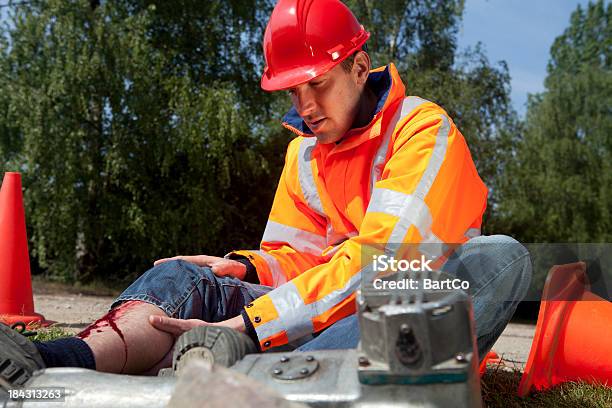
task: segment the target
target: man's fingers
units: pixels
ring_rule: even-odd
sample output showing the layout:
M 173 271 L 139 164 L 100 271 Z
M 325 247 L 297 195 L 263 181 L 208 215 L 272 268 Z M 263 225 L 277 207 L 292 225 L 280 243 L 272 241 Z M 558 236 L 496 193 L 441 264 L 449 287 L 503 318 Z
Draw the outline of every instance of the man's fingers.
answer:
M 149 320 L 150 324 L 157 329 L 172 334 L 177 337 L 189 330 L 195 327 L 202 326 L 210 324 L 202 320 L 194 319 L 189 319 L 187 320 L 171 318 L 166 316 L 154 315 L 150 315 Z
M 149 317 L 149 321 L 151 325 L 158 329 L 172 334 L 176 336 L 181 335 L 185 330 L 181 326 L 181 322 L 174 322 L 175 319 L 170 318 L 163 316 L 159 316 L 153 315 Z
M 173 258 L 165 258 L 157 260 L 154 262 L 154 266 L 158 266 L 157 265 L 172 259 Z
M 183 260 L 195 264 L 199 266 L 210 266 L 212 263 L 217 262 L 222 258 L 204 255 L 199 255 L 185 256 L 179 255 L 181 256 L 176 256 L 168 258 L 159 259 L 154 262 L 154 267 L 161 263 L 174 260 Z
M 156 328 L 163 331 L 170 333 L 176 336 L 179 336 L 183 333 L 189 329 L 185 323 L 186 321 L 178 319 L 171 318 L 164 316 L 158 316 L 154 315 L 149 318 L 150 323 Z

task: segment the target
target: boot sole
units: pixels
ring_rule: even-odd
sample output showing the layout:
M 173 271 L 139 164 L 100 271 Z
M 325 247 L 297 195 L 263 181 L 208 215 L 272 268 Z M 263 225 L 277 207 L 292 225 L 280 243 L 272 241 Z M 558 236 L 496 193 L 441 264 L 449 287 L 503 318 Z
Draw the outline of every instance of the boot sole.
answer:
M 34 344 L 6 325 L 0 323 L 0 388 L 7 389 L 16 386 L 22 386 L 30 379 L 34 371 L 44 367 L 44 364 Z
M 16 386 L 22 386 L 31 378 L 31 374 L 25 369 L 8 358 L 4 358 L 0 357 L 0 387 L 7 389 Z

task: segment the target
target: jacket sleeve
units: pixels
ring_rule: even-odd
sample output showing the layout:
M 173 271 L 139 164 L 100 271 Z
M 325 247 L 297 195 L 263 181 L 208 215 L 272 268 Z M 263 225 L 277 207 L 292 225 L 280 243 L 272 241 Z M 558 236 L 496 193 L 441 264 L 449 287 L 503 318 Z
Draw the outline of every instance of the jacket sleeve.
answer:
M 355 312 L 354 293 L 371 266 L 371 258 L 362 257 L 365 246 L 384 248 L 385 252 L 399 243 L 421 244 L 461 243 L 467 241 L 466 232 L 472 228 L 479 228 L 486 204 L 487 190 L 477 173 L 465 140 L 446 114 L 434 104 L 426 104 L 430 106 L 399 122 L 390 144 L 387 161 L 383 169 L 380 180 L 375 183 L 367 210 L 358 235 L 345 241 L 329 261 L 312 267 L 290 281 L 254 301 L 245 311 L 253 325 L 262 350 L 281 345 L 322 329 Z
M 240 250 L 231 252 L 225 257 L 243 256 L 249 259 L 256 269 L 260 284 L 276 287 L 281 285 L 307 270 L 326 261 L 323 255 L 327 247 L 326 228 L 326 218 L 309 208 L 302 194 L 297 177 L 297 155 L 301 138 L 296 138 L 289 145 L 284 166 L 260 246 L 259 250 Z

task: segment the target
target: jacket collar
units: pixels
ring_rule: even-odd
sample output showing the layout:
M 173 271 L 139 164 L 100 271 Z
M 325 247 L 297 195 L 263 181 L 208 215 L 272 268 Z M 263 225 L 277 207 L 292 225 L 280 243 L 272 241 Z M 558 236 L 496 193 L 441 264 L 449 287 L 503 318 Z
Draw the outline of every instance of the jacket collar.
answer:
M 399 98 L 403 98 L 405 93 L 405 88 L 393 63 L 386 66 L 371 70 L 367 80 L 367 84 L 374 92 L 378 99 L 376 108 L 369 123 L 364 127 L 357 129 L 351 129 L 347 134 L 346 138 L 350 135 L 368 133 L 370 138 L 380 135 L 380 124 L 378 120 L 386 108 L 393 104 Z M 299 136 L 309 137 L 313 137 L 312 131 L 308 127 L 299 115 L 293 106 L 283 118 L 283 126 Z

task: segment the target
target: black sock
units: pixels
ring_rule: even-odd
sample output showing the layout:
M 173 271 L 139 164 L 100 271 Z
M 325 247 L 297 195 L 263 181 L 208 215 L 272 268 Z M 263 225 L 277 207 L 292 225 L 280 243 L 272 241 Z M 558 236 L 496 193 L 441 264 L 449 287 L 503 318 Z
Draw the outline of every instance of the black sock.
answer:
M 91 348 L 81 339 L 77 337 L 68 337 L 49 341 L 41 342 L 33 341 L 47 367 L 77 367 L 91 369 L 96 369 L 95 360 Z

